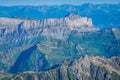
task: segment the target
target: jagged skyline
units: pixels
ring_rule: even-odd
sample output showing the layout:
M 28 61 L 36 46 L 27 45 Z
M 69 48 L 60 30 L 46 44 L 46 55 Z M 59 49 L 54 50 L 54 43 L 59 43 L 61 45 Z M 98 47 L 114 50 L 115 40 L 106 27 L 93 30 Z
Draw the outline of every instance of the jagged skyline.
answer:
M 103 0 L 105 1 L 99 0 L 74 0 L 76 1 L 72 0 L 35 0 L 37 1 L 33 0 L 0 0 L 0 5 L 4 6 L 8 6 L 21 5 L 32 5 L 36 6 L 41 5 L 57 5 L 68 4 L 79 5 L 85 3 L 101 4 L 111 4 L 120 3 L 120 0 Z

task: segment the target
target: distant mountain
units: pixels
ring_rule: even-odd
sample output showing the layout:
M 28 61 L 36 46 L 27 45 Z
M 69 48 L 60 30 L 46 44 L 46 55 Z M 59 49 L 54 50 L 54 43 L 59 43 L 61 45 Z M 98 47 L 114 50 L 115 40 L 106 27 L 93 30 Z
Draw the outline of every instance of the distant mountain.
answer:
M 120 27 L 120 14 L 119 16 L 120 12 L 120 4 L 95 4 L 97 5 L 91 4 L 84 4 L 79 6 L 71 5 L 66 5 L 56 6 L 58 5 L 52 6 L 14 6 L 10 7 L 0 6 L 0 17 L 4 17 L 17 18 L 24 19 L 22 18 L 27 19 L 35 19 L 52 18 L 61 18 L 68 14 L 72 13 L 81 15 L 82 16 L 86 16 L 92 18 L 94 25 L 95 25 L 101 28 L 116 27 Z

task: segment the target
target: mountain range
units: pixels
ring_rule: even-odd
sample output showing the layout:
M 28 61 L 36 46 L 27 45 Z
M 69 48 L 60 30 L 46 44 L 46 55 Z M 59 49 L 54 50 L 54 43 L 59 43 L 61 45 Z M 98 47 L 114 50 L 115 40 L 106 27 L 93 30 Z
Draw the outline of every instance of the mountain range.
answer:
M 0 17 L 18 18 L 25 19 L 35 19 L 52 18 L 61 18 L 69 14 L 70 13 L 78 14 L 82 16 L 92 18 L 93 22 L 93 24 L 100 27 L 101 28 L 116 27 L 120 27 L 119 22 L 120 14 L 119 16 L 120 12 L 120 4 L 92 4 L 88 3 L 88 4 L 79 5 L 75 6 L 77 5 L 50 5 L 52 6 L 48 5 L 34 6 L 0 6 Z
M 120 5 L 118 4 L 95 4 L 97 5 L 89 4 L 85 4 L 80 6 L 67 5 L 57 6 L 18 6 L 8 7 L 0 6 L 0 63 L 0 80 L 119 80 L 120 78 L 120 38 L 119 17 L 118 13 L 120 13 L 119 9 Z M 107 19 L 103 19 L 105 15 Z M 112 20 L 108 20 L 108 18 L 111 19 Z

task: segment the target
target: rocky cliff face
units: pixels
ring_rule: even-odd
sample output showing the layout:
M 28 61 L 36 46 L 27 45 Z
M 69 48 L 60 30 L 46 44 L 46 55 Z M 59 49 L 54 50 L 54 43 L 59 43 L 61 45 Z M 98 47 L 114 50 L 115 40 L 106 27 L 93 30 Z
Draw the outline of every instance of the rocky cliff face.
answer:
M 89 19 L 85 17 L 80 17 L 79 15 L 75 15 L 71 14 L 65 17 L 66 18 L 56 19 L 58 18 L 51 19 L 35 20 L 21 20 L 13 19 L 1 18 L 0 21 L 0 46 L 1 44 L 3 48 L 6 48 L 5 44 L 9 46 L 9 47 L 14 46 L 13 43 L 16 43 L 18 45 L 23 44 L 26 40 L 26 44 L 28 43 L 32 43 L 32 40 L 36 38 L 38 38 L 42 36 L 47 38 L 62 39 L 67 39 L 69 34 L 72 32 L 70 31 L 85 32 L 91 32 L 98 31 L 99 29 L 93 26 L 91 19 Z M 10 44 L 11 43 L 13 44 Z

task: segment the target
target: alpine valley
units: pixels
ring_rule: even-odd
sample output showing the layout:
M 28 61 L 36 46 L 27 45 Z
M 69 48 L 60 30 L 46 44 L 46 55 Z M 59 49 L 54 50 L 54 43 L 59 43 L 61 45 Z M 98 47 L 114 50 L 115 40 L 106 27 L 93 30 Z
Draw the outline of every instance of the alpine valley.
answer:
M 120 80 L 120 14 L 120 4 L 95 4 L 97 5 L 89 4 L 84 4 L 80 6 L 66 5 L 56 6 L 58 5 L 52 6 L 14 6 L 10 7 L 0 6 L 0 63 L 0 80 Z

